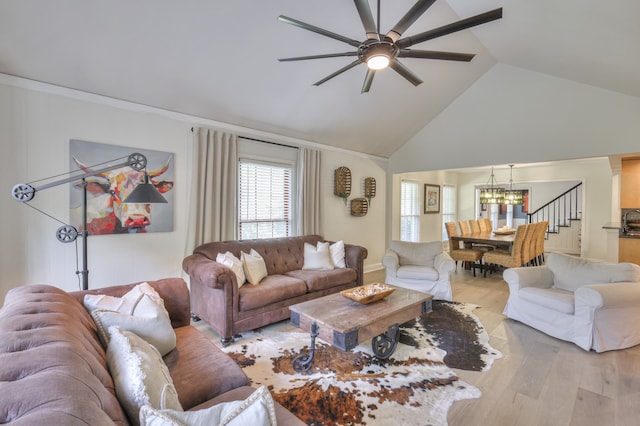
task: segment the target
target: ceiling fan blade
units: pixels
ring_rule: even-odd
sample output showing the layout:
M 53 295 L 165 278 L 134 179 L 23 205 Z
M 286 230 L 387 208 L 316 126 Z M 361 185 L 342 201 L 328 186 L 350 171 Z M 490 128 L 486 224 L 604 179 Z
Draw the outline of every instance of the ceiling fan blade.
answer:
M 280 15 L 277 19 L 281 21 L 298 27 L 337 40 L 346 43 L 355 47 L 360 47 L 361 42 L 332 32 L 303 22 L 295 19 Z
M 367 93 L 369 90 L 371 86 L 373 79 L 375 75 L 375 70 L 374 70 L 367 68 L 367 73 L 365 77 L 361 91 L 361 95 L 363 93 Z
M 398 40 L 396 44 L 401 49 L 409 47 L 415 44 L 453 33 L 462 30 L 466 29 L 502 18 L 502 7 L 494 10 L 487 12 L 468 18 L 434 29 L 412 36 Z
M 434 0 L 419 0 L 398 22 L 385 36 L 390 39 L 395 43 L 408 28 L 436 1 Z
M 444 60 L 457 61 L 470 62 L 474 58 L 475 54 L 471 54 L 452 52 L 418 50 L 404 49 L 399 51 L 397 57 L 399 57 L 429 59 Z
M 389 66 L 415 86 L 417 86 L 423 82 L 422 80 L 406 67 L 398 61 L 394 59 L 390 62 Z
M 314 86 L 318 86 L 322 84 L 336 76 L 358 65 L 363 62 L 359 59 L 349 64 L 335 72 L 324 78 L 315 83 L 314 82 Z
M 366 34 L 368 40 L 379 40 L 379 35 L 376 26 L 368 0 L 354 0 L 358 13 L 360 17 L 365 30 Z
M 296 61 L 314 59 L 318 59 L 338 57 L 354 56 L 358 56 L 358 52 L 343 52 L 345 53 L 325 54 L 315 55 L 298 57 L 282 58 L 278 59 L 279 62 Z

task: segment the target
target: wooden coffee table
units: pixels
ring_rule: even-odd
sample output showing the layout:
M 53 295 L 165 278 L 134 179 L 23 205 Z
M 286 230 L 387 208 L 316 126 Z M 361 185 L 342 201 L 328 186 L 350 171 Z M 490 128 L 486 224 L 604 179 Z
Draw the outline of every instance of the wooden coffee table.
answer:
M 432 295 L 395 286 L 395 291 L 384 299 L 368 304 L 362 304 L 348 299 L 338 293 L 290 306 L 291 322 L 297 327 L 310 332 L 311 336 L 310 354 L 300 354 L 294 359 L 293 367 L 297 372 L 308 371 L 313 361 L 315 346 L 315 340 L 317 336 L 340 350 L 349 351 L 362 342 L 372 339 L 372 348 L 375 355 L 382 359 L 388 358 L 396 349 L 399 332 L 399 325 L 431 311 Z

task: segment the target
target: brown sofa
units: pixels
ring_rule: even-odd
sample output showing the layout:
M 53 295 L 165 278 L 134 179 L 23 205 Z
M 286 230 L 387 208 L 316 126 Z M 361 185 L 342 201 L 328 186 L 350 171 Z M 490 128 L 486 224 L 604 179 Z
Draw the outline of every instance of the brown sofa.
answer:
M 135 284 L 87 291 L 68 293 L 55 287 L 43 285 L 31 285 L 14 288 L 7 295 L 0 313 L 0 424 L 31 425 L 124 425 L 131 424 L 115 395 L 114 384 L 108 369 L 105 351 L 100 342 L 94 321 L 81 303 L 85 293 L 121 296 L 130 290 Z M 185 282 L 180 277 L 149 282 L 163 298 L 177 337 L 177 347 L 163 358 L 169 368 L 181 404 L 185 410 L 205 408 L 217 403 L 244 399 L 254 391 L 242 370 L 204 335 L 190 324 L 189 292 Z M 304 424 L 282 406 L 275 404 L 279 425 L 299 425 Z
M 217 242 L 207 243 L 197 247 L 193 254 L 184 259 L 183 268 L 190 278 L 191 307 L 194 315 L 206 322 L 218 333 L 225 344 L 231 341 L 236 334 L 289 318 L 289 306 L 298 303 L 341 291 L 362 284 L 363 280 L 363 264 L 367 254 L 366 248 L 345 243 L 345 254 L 346 268 L 327 270 L 303 270 L 304 260 L 304 242 L 314 245 L 325 239 L 317 235 L 295 237 Z M 218 253 L 232 252 L 239 259 L 242 252 L 248 253 L 254 248 L 265 260 L 268 276 L 257 285 L 246 284 L 238 288 L 235 274 L 227 267 L 215 261 Z

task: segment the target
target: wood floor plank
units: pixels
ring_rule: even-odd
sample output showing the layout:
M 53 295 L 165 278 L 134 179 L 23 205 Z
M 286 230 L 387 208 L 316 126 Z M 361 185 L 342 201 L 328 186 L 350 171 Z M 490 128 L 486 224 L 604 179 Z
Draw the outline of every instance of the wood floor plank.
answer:
M 615 425 L 620 426 L 637 426 L 640 418 L 640 393 L 632 393 L 616 398 L 615 403 Z
M 580 388 L 578 390 L 570 426 L 597 425 L 611 425 L 615 418 L 615 405 L 614 400 L 596 393 Z

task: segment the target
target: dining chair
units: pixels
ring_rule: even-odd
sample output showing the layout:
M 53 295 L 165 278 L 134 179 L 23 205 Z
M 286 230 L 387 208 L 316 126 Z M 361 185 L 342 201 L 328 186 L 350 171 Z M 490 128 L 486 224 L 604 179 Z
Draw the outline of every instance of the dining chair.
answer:
M 537 230 L 536 237 L 535 251 L 536 255 L 536 265 L 544 265 L 544 243 L 549 221 L 543 221 L 539 222 L 539 226 Z
M 538 266 L 542 264 L 540 252 L 544 250 L 544 232 L 546 232 L 546 228 L 547 224 L 544 222 L 536 222 L 531 225 L 534 225 L 532 233 L 533 234 L 530 239 L 530 250 L 531 250 L 529 262 L 530 266 Z M 542 247 L 540 247 L 540 238 L 542 235 Z
M 468 220 L 470 230 L 472 234 L 479 234 L 482 232 L 480 226 L 480 220 Z M 470 248 L 472 248 L 486 251 L 495 249 L 496 247 L 493 245 L 481 243 L 472 243 Z
M 485 218 L 481 218 L 477 220 L 480 228 L 480 232 L 483 233 L 490 232 L 492 231 L 491 220 Z
M 484 276 L 486 276 L 486 272 L 490 264 L 492 272 L 496 270 L 496 266 L 508 267 L 519 267 L 523 265 L 523 255 L 522 257 L 523 244 L 526 238 L 526 235 L 529 229 L 528 225 L 519 225 L 516 231 L 513 244 L 510 251 L 501 249 L 485 252 L 483 257 L 484 265 Z
M 468 234 L 471 232 L 469 224 L 469 222 L 465 220 L 458 222 L 460 229 L 461 234 Z
M 458 261 L 463 262 L 463 265 L 469 264 L 469 265 L 473 271 L 473 276 L 476 277 L 476 269 L 478 268 L 482 269 L 482 260 L 484 251 L 476 249 L 455 247 L 455 243 L 452 239 L 453 236 L 459 236 L 458 230 L 455 222 L 446 222 L 445 226 L 449 242 L 449 255 L 455 262 L 457 268 Z
M 522 244 L 522 265 L 527 266 L 532 265 L 532 260 L 535 256 L 534 252 L 535 248 L 535 241 L 534 236 L 537 223 L 532 223 L 528 224 L 525 224 L 526 228 L 526 232 L 524 240 Z

